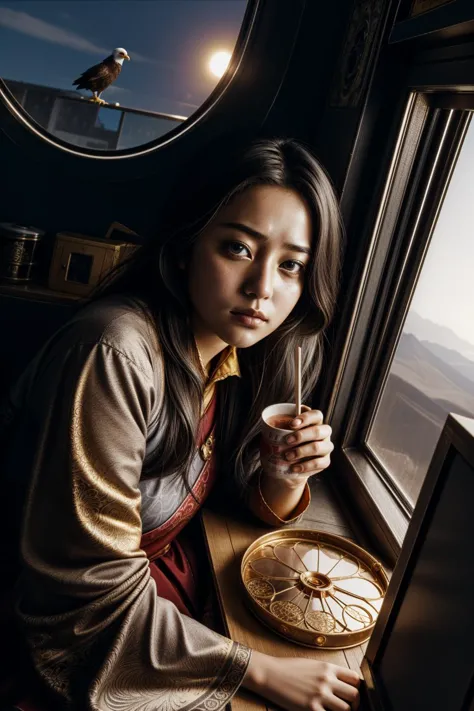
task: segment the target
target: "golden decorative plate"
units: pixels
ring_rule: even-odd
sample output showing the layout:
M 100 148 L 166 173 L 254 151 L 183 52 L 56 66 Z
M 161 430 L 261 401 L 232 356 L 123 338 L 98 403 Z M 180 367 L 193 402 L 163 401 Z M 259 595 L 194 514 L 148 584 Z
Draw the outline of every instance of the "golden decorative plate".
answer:
M 342 649 L 359 645 L 370 637 L 388 585 L 388 579 L 381 564 L 371 555 L 353 542 L 340 536 L 311 529 L 285 529 L 271 532 L 257 539 L 245 552 L 241 567 L 241 576 L 244 587 L 246 601 L 253 613 L 266 625 L 287 639 L 305 646 L 320 648 Z

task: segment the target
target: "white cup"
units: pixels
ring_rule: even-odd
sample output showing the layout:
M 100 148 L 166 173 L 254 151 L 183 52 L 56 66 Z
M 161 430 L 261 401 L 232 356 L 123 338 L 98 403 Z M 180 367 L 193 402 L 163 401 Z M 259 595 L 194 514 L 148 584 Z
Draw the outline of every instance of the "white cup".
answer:
M 286 441 L 286 436 L 298 430 L 292 429 L 286 429 L 273 426 L 267 423 L 270 417 L 277 415 L 287 415 L 292 418 L 296 418 L 296 405 L 293 403 L 280 403 L 271 405 L 264 409 L 261 416 L 261 431 L 262 435 L 260 449 L 260 455 L 262 468 L 265 474 L 276 478 L 301 477 L 301 473 L 291 472 L 291 466 L 295 463 L 287 461 L 282 453 L 292 447 Z M 311 410 L 308 406 L 302 405 L 302 411 Z

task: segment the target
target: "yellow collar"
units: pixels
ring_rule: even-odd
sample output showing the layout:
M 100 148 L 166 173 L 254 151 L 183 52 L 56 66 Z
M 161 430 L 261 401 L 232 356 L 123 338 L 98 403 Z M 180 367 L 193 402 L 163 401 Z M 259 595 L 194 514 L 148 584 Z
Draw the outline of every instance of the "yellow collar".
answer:
M 228 346 L 221 354 L 215 369 L 208 381 L 207 386 L 231 376 L 241 377 L 240 369 L 236 347 L 232 346 Z
M 234 376 L 241 377 L 241 374 L 238 360 L 237 349 L 235 346 L 228 346 L 223 350 L 215 367 L 210 376 L 208 376 L 203 363 L 199 349 L 196 344 L 202 371 L 206 378 L 206 388 L 208 388 L 216 382 L 224 379 L 230 376 Z

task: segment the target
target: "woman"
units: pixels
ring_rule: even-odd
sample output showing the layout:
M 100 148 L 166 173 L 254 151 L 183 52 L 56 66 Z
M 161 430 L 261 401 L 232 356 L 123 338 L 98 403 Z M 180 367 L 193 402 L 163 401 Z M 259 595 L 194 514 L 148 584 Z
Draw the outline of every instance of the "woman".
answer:
M 350 670 L 310 660 L 273 658 L 231 641 L 198 620 L 209 620 L 192 518 L 214 487 L 224 496 L 239 496 L 259 518 L 274 526 L 295 520 L 309 504 L 308 477 L 327 468 L 333 446 L 319 411 L 304 411 L 287 455 L 300 475 L 289 482 L 267 478 L 259 469 L 259 418 L 264 406 L 291 400 L 294 386 L 293 355 L 295 343 L 303 346 L 302 399 L 311 395 L 318 377 L 322 354 L 322 336 L 334 309 L 340 254 L 340 223 L 336 198 L 323 169 L 304 147 L 291 139 L 267 139 L 236 147 L 231 155 L 215 143 L 179 184 L 161 221 L 160 239 L 138 249 L 128 263 L 115 272 L 69 323 L 53 336 L 27 369 L 11 396 L 9 454 L 6 471 L 19 544 L 18 581 L 13 597 L 21 632 L 38 679 L 63 703 L 85 710 L 222 709 L 241 684 L 292 711 L 304 709 L 343 711 L 357 701 L 358 676 Z

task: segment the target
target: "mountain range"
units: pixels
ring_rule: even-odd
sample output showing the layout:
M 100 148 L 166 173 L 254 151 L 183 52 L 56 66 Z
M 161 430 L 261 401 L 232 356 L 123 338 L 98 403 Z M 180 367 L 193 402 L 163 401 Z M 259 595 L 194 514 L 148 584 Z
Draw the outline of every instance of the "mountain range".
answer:
M 468 342 L 461 339 L 448 328 L 438 325 L 411 312 L 404 327 L 392 365 L 391 372 L 410 384 L 448 411 L 457 411 L 461 414 L 474 416 L 474 361 L 464 355 L 472 350 L 474 357 L 474 346 Z
M 464 358 L 474 362 L 474 345 L 468 341 L 461 338 L 451 329 L 445 326 L 441 326 L 430 320 L 420 316 L 416 311 L 410 310 L 406 318 L 403 331 L 414 334 L 419 341 L 426 342 L 440 346 L 447 350 L 455 351 L 465 357 Z

